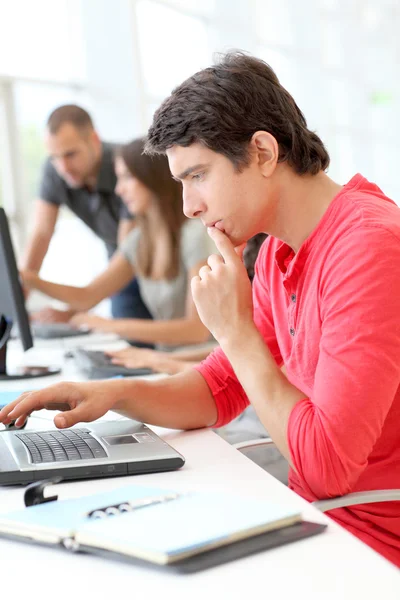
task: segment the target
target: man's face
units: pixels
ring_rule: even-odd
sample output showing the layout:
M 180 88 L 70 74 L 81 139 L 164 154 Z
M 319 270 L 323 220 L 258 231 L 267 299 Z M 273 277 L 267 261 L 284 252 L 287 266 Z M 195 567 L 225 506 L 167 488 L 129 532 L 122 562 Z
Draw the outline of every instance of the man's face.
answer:
M 87 131 L 88 130 L 81 131 L 73 125 L 65 122 L 55 134 L 47 133 L 45 140 L 46 147 L 53 165 L 58 173 L 66 182 L 70 187 L 77 188 L 82 187 L 95 173 L 97 166 L 98 155 L 97 150 L 100 143 L 96 134 L 93 130 Z
M 249 165 L 239 172 L 235 168 L 231 161 L 224 156 L 209 149 L 199 143 L 195 143 L 187 147 L 175 146 L 166 151 L 171 172 L 174 178 L 178 179 L 182 182 L 183 190 L 183 209 L 186 216 L 190 218 L 200 218 L 205 226 L 209 227 L 214 226 L 224 232 L 236 247 L 261 231 L 260 227 L 264 227 L 267 209 L 268 193 L 268 182 L 262 174 L 256 157 L 252 157 Z

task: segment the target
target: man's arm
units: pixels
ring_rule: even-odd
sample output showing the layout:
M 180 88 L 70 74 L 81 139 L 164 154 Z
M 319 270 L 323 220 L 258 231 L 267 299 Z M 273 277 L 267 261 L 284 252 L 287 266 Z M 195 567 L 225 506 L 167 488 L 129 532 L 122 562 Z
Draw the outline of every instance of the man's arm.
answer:
M 222 256 L 213 255 L 209 258 L 207 266 L 200 269 L 199 276 L 192 280 L 193 297 L 198 309 L 200 317 L 207 326 L 220 345 L 247 397 L 251 402 L 263 424 L 285 458 L 291 461 L 286 432 L 289 416 L 295 404 L 305 397 L 304 393 L 290 383 L 278 364 L 253 321 L 253 306 L 251 285 L 245 268 L 229 240 L 222 232 L 214 230 L 212 236 Z
M 231 364 L 237 378 L 270 435 L 315 498 L 339 496 L 350 492 L 368 465 L 371 454 L 379 444 L 388 414 L 398 401 L 400 350 L 397 297 L 400 289 L 400 271 L 393 266 L 400 263 L 400 244 L 396 236 L 382 227 L 367 228 L 349 232 L 347 238 L 343 237 L 325 264 L 319 309 L 322 321 L 318 361 L 312 385 L 304 393 L 290 382 L 274 363 L 271 351 L 254 328 L 249 291 L 245 289 L 244 273 L 228 239 L 218 232 L 212 234 L 224 258 L 214 257 L 208 270 L 202 270 L 192 284 L 193 294 L 201 317 L 221 346 Z M 206 362 L 200 369 L 214 394 L 217 407 L 220 412 L 219 388 Z
M 117 251 L 110 261 L 105 271 L 98 276 L 89 285 L 82 287 L 71 286 L 55 283 L 40 279 L 34 272 L 30 271 L 22 272 L 21 275 L 24 286 L 37 290 L 51 297 L 68 304 L 70 308 L 76 311 L 83 311 L 88 310 L 96 305 L 102 300 L 114 294 L 127 285 L 134 275 L 132 266 L 121 253 Z
M 237 330 L 238 338 L 231 337 L 223 346 L 225 354 L 229 360 L 236 375 L 259 418 L 280 451 L 289 463 L 293 467 L 287 436 L 289 417 L 295 405 L 307 395 L 291 384 L 274 360 L 260 333 L 254 328 L 248 330 Z
M 34 225 L 32 233 L 26 247 L 21 267 L 25 270 L 39 272 L 48 249 L 51 239 L 53 235 L 59 211 L 59 206 L 38 198 L 35 203 L 34 218 Z
M 21 426 L 32 411 L 39 410 L 43 408 L 66 411 L 55 416 L 54 423 L 59 428 L 69 427 L 79 422 L 88 422 L 98 419 L 109 410 L 114 410 L 138 421 L 170 428 L 193 429 L 214 425 L 217 417 L 216 405 L 207 384 L 202 376 L 197 371 L 192 370 L 184 373 L 156 381 L 134 380 L 121 380 L 78 383 L 60 383 L 38 391 L 26 393 L 0 411 L 0 422 L 6 424 L 17 418 L 17 426 Z

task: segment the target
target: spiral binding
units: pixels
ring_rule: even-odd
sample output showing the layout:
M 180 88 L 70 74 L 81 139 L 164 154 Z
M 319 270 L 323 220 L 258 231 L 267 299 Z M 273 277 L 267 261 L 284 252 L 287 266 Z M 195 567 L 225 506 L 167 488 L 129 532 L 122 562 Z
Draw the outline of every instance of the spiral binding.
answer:
M 175 493 L 170 493 L 159 496 L 143 498 L 139 500 L 127 501 L 113 505 L 92 510 L 87 515 L 88 518 L 97 519 L 102 519 L 111 516 L 119 515 L 125 513 L 134 511 L 154 505 L 168 502 L 179 498 L 183 496 L 183 494 Z

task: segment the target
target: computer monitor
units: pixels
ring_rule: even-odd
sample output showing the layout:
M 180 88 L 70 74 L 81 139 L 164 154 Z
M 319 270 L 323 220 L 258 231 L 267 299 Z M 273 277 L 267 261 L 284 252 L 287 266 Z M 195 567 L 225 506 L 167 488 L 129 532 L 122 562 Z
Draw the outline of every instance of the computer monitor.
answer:
M 0 323 L 0 380 L 39 377 L 59 373 L 59 369 L 41 366 L 22 366 L 15 370 L 7 369 L 7 344 L 9 340 L 13 323 L 17 325 L 24 352 L 33 347 L 33 342 L 28 315 L 26 310 L 24 297 L 20 281 L 7 218 L 4 209 L 0 207 Z

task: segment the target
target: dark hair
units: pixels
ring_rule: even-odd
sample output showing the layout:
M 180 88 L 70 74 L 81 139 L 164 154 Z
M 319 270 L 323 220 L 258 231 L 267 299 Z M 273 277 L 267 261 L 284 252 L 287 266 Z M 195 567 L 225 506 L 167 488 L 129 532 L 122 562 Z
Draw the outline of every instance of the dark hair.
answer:
M 250 281 L 252 281 L 254 277 L 254 269 L 256 260 L 261 246 L 265 240 L 269 235 L 265 233 L 259 233 L 249 239 L 247 243 L 243 252 L 243 261 L 247 271 Z
M 53 111 L 48 118 L 46 125 L 51 135 L 55 135 L 64 124 L 69 123 L 75 126 L 79 131 L 94 129 L 93 121 L 87 111 L 77 105 L 71 104 L 60 106 Z
M 279 162 L 285 161 L 299 174 L 316 174 L 329 166 L 329 155 L 319 137 L 309 130 L 304 116 L 292 97 L 280 83 L 272 68 L 263 61 L 240 52 L 233 52 L 222 56 L 218 63 L 195 74 L 176 88 L 155 113 L 149 132 L 145 151 L 150 154 L 163 153 L 173 145 L 188 146 L 196 141 L 225 156 L 240 170 L 249 163 L 248 145 L 254 133 L 260 130 L 266 131 L 275 137 L 279 146 Z
M 136 139 L 130 143 L 120 146 L 115 155 L 121 157 L 131 174 L 139 180 L 154 193 L 154 200 L 158 203 L 160 212 L 167 226 L 169 238 L 169 258 L 162 278 L 173 279 L 178 275 L 180 263 L 180 246 L 181 228 L 186 219 L 182 209 L 182 186 L 172 178 L 166 157 L 162 155 L 149 156 L 144 153 L 144 139 Z M 141 228 L 141 234 L 138 246 L 137 263 L 138 272 L 146 277 L 151 277 L 154 264 L 154 240 L 151 238 L 146 215 L 137 215 L 138 224 Z

